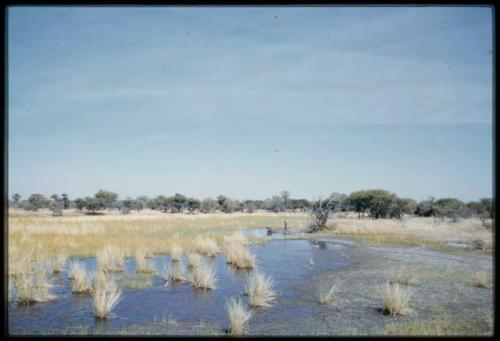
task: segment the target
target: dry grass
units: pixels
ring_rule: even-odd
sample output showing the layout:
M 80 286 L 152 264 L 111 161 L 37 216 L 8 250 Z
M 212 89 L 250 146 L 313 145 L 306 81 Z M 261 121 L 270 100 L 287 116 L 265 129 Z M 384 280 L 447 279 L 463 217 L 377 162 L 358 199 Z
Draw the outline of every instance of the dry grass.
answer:
M 125 258 L 125 254 L 124 250 L 117 246 L 113 245 L 107 245 L 102 249 L 97 252 L 96 257 L 97 263 L 97 267 L 99 271 L 110 272 L 123 272 L 123 265 Z
M 307 226 L 308 214 L 300 213 L 292 213 L 280 214 L 265 212 L 227 214 L 223 213 L 203 214 L 167 214 L 155 211 L 145 210 L 139 213 L 134 212 L 128 215 L 122 215 L 117 212 L 105 212 L 105 215 L 87 215 L 73 210 L 65 211 L 63 216 L 53 218 L 50 211 L 27 212 L 9 209 L 8 226 L 9 254 L 12 245 L 17 244 L 25 237 L 29 247 L 23 250 L 27 250 L 39 242 L 46 255 L 53 257 L 59 254 L 65 254 L 69 256 L 95 256 L 96 252 L 111 244 L 125 246 L 131 253 L 125 256 L 133 257 L 133 250 L 143 247 L 153 253 L 163 253 L 168 249 L 173 236 L 177 234 L 179 242 L 183 249 L 190 252 L 195 252 L 193 236 L 200 234 L 218 240 L 223 238 L 223 234 L 244 228 L 269 226 L 276 227 L 281 226 L 285 217 L 291 226 Z
M 79 262 L 72 262 L 69 269 L 68 278 L 69 279 L 71 280 L 75 278 L 76 274 L 77 273 L 83 271 L 84 271 L 84 269 L 83 265 Z
M 156 272 L 153 265 L 151 260 L 146 250 L 142 248 L 136 250 L 135 256 L 136 264 L 136 272 L 139 274 L 155 274 Z
M 191 253 L 187 255 L 188 259 L 188 265 L 190 268 L 194 268 L 198 267 L 201 261 L 201 256 L 197 253 Z
M 433 218 L 417 217 L 413 217 L 405 218 L 403 222 L 393 219 L 359 219 L 354 215 L 349 215 L 345 217 L 336 216 L 329 222 L 330 230 L 322 233 L 326 235 L 331 234 L 345 238 L 362 240 L 370 243 L 381 244 L 417 245 L 426 244 L 436 245 L 436 247 L 442 246 L 444 240 L 458 240 L 471 242 L 476 239 L 484 241 L 487 249 L 491 250 L 493 238 L 492 230 L 482 226 L 480 220 L 475 218 L 463 219 L 456 223 L 446 220 L 438 225 L 435 224 Z
M 276 298 L 276 294 L 273 292 L 272 287 L 273 282 L 271 278 L 264 275 L 255 271 L 248 278 L 246 289 L 245 291 L 248 296 L 248 301 L 251 306 L 270 306 L 270 303 Z
M 192 269 L 190 281 L 193 286 L 197 288 L 204 289 L 216 289 L 216 283 L 215 270 L 210 269 L 207 265 L 202 265 L 198 267 Z
M 390 283 L 393 284 L 409 285 L 414 283 L 415 282 L 415 278 L 410 269 L 403 267 L 394 270 L 391 278 Z
M 317 287 L 317 291 L 316 293 L 318 302 L 323 305 L 327 304 L 331 304 L 333 301 L 333 295 L 335 291 L 335 286 L 329 283 L 325 280 L 321 281 L 320 281 Z
M 231 335 L 243 335 L 245 330 L 245 326 L 247 322 L 252 316 L 252 312 L 244 306 L 240 299 L 235 299 L 233 296 L 226 304 L 229 320 L 230 324 L 229 331 Z
M 116 284 L 110 275 L 102 271 L 98 271 L 95 279 L 94 284 L 92 295 L 94 316 L 100 319 L 106 319 L 109 314 L 114 307 L 118 304 L 121 299 L 121 293 Z
M 195 250 L 201 254 L 213 257 L 214 256 L 216 256 L 219 252 L 219 248 L 216 240 L 207 237 L 197 236 L 194 242 L 194 246 Z
M 77 263 L 72 269 L 72 278 L 71 282 L 72 292 L 75 293 L 87 293 L 92 291 L 92 286 L 87 274 L 87 273 L 83 266 L 76 266 L 80 264 Z
M 54 259 L 53 264 L 53 273 L 61 273 L 67 260 L 67 256 L 63 254 L 60 254 Z
M 236 244 L 247 245 L 248 243 L 248 241 L 246 237 L 242 231 L 240 230 L 237 231 L 232 233 L 232 234 L 225 236 L 224 236 L 223 240 L 224 244 Z
M 488 275 L 484 272 L 476 272 L 475 277 L 475 285 L 480 288 L 489 288 L 490 284 L 489 285 Z
M 409 307 L 409 293 L 405 290 L 401 288 L 399 284 L 392 284 L 386 283 L 386 286 L 382 290 L 382 298 L 383 306 L 382 310 L 385 315 L 389 315 L 393 316 L 398 315 L 407 315 L 413 311 Z
M 241 268 L 246 268 L 251 269 L 255 267 L 255 258 L 244 245 L 238 242 L 231 242 L 225 241 L 223 247 L 223 251 L 227 261 L 227 263 L 234 265 L 238 268 L 243 269 Z
M 171 277 L 173 281 L 177 281 L 178 282 L 183 281 L 185 280 L 185 276 L 184 265 L 182 262 L 178 261 L 172 263 L 171 273 Z
M 183 249 L 179 242 L 180 241 L 173 241 L 170 247 L 169 252 L 172 260 L 175 261 L 179 261 L 182 259 L 183 253 Z
M 38 302 L 47 302 L 55 299 L 57 297 L 50 292 L 51 285 L 48 279 L 48 272 L 45 265 L 36 262 L 32 271 L 26 272 L 21 272 L 16 274 L 14 281 L 16 289 L 16 301 L 20 304 L 30 304 Z

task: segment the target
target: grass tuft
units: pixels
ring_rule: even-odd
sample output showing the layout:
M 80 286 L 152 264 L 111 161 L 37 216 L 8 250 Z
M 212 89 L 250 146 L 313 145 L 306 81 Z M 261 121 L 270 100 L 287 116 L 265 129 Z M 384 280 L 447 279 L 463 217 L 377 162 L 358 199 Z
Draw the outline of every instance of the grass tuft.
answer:
M 326 281 L 320 281 L 317 287 L 317 299 L 320 304 L 331 304 L 333 301 L 333 295 L 335 291 L 335 286 L 330 284 Z
M 240 299 L 235 299 L 233 296 L 226 304 L 229 320 L 230 324 L 229 331 L 231 335 L 243 335 L 244 333 L 246 324 L 252 315 L 252 312 L 244 306 Z
M 72 278 L 71 282 L 72 292 L 75 293 L 84 293 L 91 292 L 92 288 L 92 286 L 89 279 L 88 278 L 87 273 L 83 266 L 82 266 L 78 263 L 76 263 L 78 266 L 75 265 L 72 269 Z
M 99 319 L 106 319 L 113 308 L 119 303 L 122 298 L 121 293 L 113 279 L 110 275 L 102 271 L 98 271 L 94 283 L 93 291 L 92 295 L 94 316 Z
M 151 259 L 148 255 L 146 250 L 142 248 L 136 250 L 135 256 L 136 264 L 136 272 L 139 274 L 155 274 L 156 272 L 153 265 L 152 264 Z
M 216 285 L 215 270 L 211 270 L 207 265 L 202 265 L 198 267 L 193 268 L 190 280 L 192 285 L 197 288 L 204 289 L 215 289 Z
M 116 246 L 112 245 L 108 245 L 97 252 L 96 257 L 98 270 L 106 272 L 123 272 L 123 265 L 125 258 L 125 252 L 120 248 Z
M 276 294 L 273 292 L 272 287 L 273 282 L 271 278 L 267 277 L 263 274 L 257 272 L 253 272 L 248 278 L 246 289 L 246 293 L 248 296 L 249 305 L 254 306 L 270 306 L 270 303 L 276 298 Z
M 482 288 L 489 288 L 489 283 L 487 274 L 484 272 L 476 272 L 475 277 L 476 282 L 475 282 L 477 287 Z
M 392 284 L 386 283 L 386 286 L 382 290 L 382 296 L 383 306 L 382 311 L 384 315 L 388 315 L 392 316 L 399 315 L 407 315 L 413 311 L 409 307 L 409 295 L 407 291 L 401 288 L 399 284 Z

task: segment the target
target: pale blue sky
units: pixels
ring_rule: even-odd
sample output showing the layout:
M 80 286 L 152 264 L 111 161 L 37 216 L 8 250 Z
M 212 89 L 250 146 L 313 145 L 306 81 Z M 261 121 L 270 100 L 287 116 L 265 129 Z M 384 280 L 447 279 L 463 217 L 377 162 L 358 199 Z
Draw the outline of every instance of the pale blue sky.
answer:
M 72 197 L 91 195 L 102 187 L 126 196 L 181 193 L 200 198 L 224 194 L 236 198 L 266 198 L 286 189 L 295 197 L 316 198 L 320 195 L 379 187 L 419 200 L 431 196 L 450 196 L 469 201 L 492 195 L 492 9 L 484 7 L 130 7 L 11 7 L 8 12 L 9 116 L 9 193 L 67 193 Z

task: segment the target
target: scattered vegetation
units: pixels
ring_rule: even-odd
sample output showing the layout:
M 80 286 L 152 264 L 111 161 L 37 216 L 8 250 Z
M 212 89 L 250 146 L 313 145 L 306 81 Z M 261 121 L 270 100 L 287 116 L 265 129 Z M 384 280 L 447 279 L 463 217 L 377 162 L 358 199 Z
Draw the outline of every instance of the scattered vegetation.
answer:
M 384 335 L 413 336 L 450 336 L 454 335 L 458 336 L 471 335 L 487 335 L 492 333 L 487 331 L 492 329 L 488 324 L 490 323 L 483 321 L 479 323 L 468 320 L 453 318 L 442 318 L 429 321 L 414 321 L 389 324 L 384 327 Z

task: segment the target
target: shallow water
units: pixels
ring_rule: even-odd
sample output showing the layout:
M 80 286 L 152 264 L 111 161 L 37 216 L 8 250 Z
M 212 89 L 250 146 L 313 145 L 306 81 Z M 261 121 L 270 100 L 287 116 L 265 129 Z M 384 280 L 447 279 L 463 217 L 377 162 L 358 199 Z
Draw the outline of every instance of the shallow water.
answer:
M 93 332 L 110 332 L 131 324 L 145 324 L 164 319 L 196 323 L 201 321 L 218 325 L 222 328 L 227 328 L 228 322 L 225 301 L 233 296 L 240 296 L 244 302 L 248 302 L 244 292 L 249 271 L 245 270 L 238 270 L 227 264 L 223 254 L 213 258 L 204 257 L 204 261 L 216 268 L 217 288 L 213 290 L 196 289 L 187 282 L 179 283 L 171 283 L 165 288 L 161 278 L 155 275 L 152 287 L 139 289 L 122 288 L 123 299 L 114 309 L 107 320 L 98 322 L 94 319 L 92 311 L 92 301 L 90 295 L 82 294 L 78 295 L 72 294 L 66 271 L 59 275 L 52 275 L 53 291 L 58 297 L 54 302 L 40 303 L 29 306 L 19 306 L 15 303 L 10 303 L 8 308 L 10 333 L 35 334 L 48 331 L 59 332 L 73 326 L 86 326 Z M 311 281 L 322 271 L 343 268 L 349 266 L 341 251 L 345 246 L 332 243 L 321 243 L 303 240 L 285 240 L 275 234 L 266 245 L 253 245 L 248 248 L 256 257 L 257 269 L 273 278 L 274 291 L 279 295 L 272 307 L 260 308 L 254 311 L 252 323 L 267 323 L 275 319 L 297 318 L 303 316 L 310 316 L 320 312 L 321 307 L 314 303 L 314 293 L 311 288 Z M 118 276 L 130 278 L 135 277 L 135 259 L 127 259 L 125 263 L 125 272 Z M 170 263 L 169 255 L 154 256 L 153 263 L 159 272 L 165 263 Z M 79 259 L 90 272 L 95 271 L 95 258 Z M 263 232 L 254 232 L 257 236 Z

